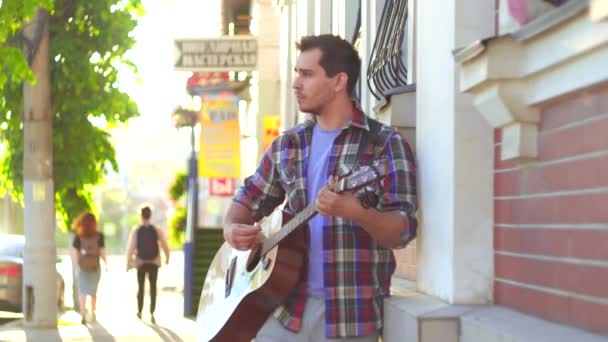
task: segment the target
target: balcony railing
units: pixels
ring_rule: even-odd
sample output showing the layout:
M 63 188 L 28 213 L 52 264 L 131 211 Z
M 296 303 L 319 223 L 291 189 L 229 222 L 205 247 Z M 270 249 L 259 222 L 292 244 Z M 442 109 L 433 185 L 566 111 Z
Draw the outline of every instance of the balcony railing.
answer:
M 406 22 L 408 17 L 408 0 L 386 0 L 378 28 L 378 31 L 371 54 L 367 75 L 367 81 L 370 91 L 375 98 L 379 100 L 386 97 L 388 92 L 392 89 L 403 87 L 407 85 L 407 77 L 408 71 L 404 62 L 403 49 L 406 26 Z

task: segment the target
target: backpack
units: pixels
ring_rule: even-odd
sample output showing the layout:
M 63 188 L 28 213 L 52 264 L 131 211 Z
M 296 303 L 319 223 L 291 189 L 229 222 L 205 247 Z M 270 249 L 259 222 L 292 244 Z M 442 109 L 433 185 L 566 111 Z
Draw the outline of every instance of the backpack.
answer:
M 159 256 L 158 235 L 156 229 L 153 225 L 143 225 L 138 228 L 137 234 L 137 257 L 142 260 L 153 260 Z
M 99 269 L 100 257 L 100 250 L 98 242 L 99 238 L 98 234 L 90 237 L 80 237 L 81 244 L 80 251 L 80 255 L 78 263 L 80 270 L 84 272 L 94 272 Z

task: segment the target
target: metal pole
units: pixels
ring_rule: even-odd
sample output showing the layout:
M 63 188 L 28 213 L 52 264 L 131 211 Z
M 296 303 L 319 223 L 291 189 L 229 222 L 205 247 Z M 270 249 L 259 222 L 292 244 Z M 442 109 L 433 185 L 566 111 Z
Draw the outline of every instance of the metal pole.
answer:
M 183 245 L 184 255 L 184 316 L 190 316 L 194 315 L 192 302 L 193 296 L 193 269 L 194 247 L 194 233 L 197 225 L 198 197 L 198 188 L 197 179 L 198 175 L 197 166 L 197 158 L 195 148 L 195 135 L 194 131 L 196 126 L 194 124 L 191 128 L 191 145 L 192 149 L 189 161 L 187 215 L 187 221 L 184 246 Z

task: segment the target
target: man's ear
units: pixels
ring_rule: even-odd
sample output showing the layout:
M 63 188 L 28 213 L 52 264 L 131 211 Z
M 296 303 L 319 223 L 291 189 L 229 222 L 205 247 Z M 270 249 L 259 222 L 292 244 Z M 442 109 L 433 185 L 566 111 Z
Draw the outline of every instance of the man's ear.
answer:
M 335 90 L 337 93 L 347 89 L 348 79 L 348 75 L 344 72 L 340 72 L 334 77 L 336 77 Z

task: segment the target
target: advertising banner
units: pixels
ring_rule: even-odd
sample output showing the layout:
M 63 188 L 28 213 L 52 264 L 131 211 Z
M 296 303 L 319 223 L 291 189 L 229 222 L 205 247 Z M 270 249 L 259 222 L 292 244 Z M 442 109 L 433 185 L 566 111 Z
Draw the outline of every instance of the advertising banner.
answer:
M 206 98 L 202 103 L 201 114 L 201 127 L 199 157 L 199 177 L 240 178 L 240 166 L 241 162 L 240 157 L 240 135 L 238 115 L 238 99 L 231 97 Z

